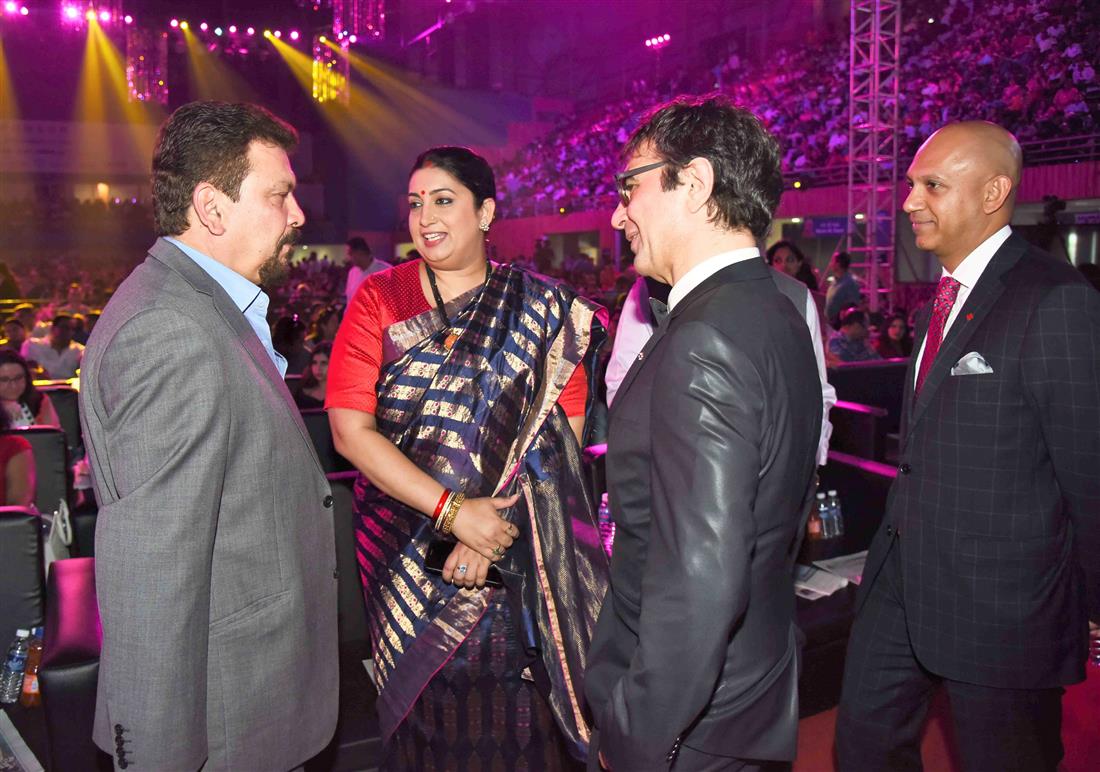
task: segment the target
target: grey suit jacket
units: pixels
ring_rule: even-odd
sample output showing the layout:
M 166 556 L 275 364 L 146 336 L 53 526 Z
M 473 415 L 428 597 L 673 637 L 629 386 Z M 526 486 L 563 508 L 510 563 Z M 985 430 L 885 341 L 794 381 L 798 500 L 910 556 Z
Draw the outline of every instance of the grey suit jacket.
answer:
M 246 319 L 219 284 L 176 247 L 159 239 L 144 262 L 120 285 L 88 342 L 83 366 L 80 396 L 82 422 L 100 508 L 96 532 L 97 586 L 103 632 L 94 738 L 119 767 L 162 770 L 288 770 L 319 752 L 333 735 L 337 712 L 336 582 L 331 492 L 303 423 L 279 373 Z
M 626 377 L 611 410 L 607 462 L 609 501 L 616 528 L 610 586 L 590 647 L 585 689 L 600 734 L 599 749 L 615 770 L 666 770 L 677 743 L 711 754 L 763 760 L 794 759 L 797 724 L 797 648 L 794 632 L 793 557 L 813 472 L 822 411 L 819 377 L 804 320 L 773 282 L 771 270 L 758 257 L 720 270 L 687 295 L 653 336 Z

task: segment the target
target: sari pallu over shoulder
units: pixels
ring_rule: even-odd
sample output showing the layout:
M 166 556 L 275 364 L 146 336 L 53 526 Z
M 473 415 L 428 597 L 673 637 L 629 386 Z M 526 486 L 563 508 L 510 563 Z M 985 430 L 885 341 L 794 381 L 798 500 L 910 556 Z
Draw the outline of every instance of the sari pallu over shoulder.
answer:
M 579 452 L 557 400 L 581 360 L 594 360 L 604 336 L 605 312 L 564 287 L 520 269 L 496 265 L 484 286 L 447 304 L 448 329 L 435 309 L 389 327 L 384 336 L 384 362 L 378 383 L 377 426 L 406 456 L 440 483 L 474 497 L 519 491 L 524 495 L 506 516 L 521 532 L 501 567 L 518 573 L 505 574 L 509 592 L 523 598 L 524 631 L 519 635 L 539 658 L 549 682 L 548 701 L 575 757 L 584 758 L 590 731 L 580 702 L 585 653 L 606 587 L 607 560 L 599 545 L 593 509 L 584 488 Z M 368 598 L 368 619 L 374 644 L 380 726 L 384 741 L 395 731 L 429 681 L 441 670 L 487 611 L 494 590 L 460 591 L 423 571 L 425 552 L 436 532 L 428 518 L 381 494 L 361 478 L 355 489 L 363 523 L 358 533 L 361 571 Z

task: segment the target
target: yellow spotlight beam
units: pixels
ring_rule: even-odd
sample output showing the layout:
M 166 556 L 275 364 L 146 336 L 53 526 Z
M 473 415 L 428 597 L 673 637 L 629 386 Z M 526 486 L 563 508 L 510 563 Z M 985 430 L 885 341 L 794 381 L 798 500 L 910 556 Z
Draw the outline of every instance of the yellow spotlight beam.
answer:
M 0 39 L 0 153 L 14 160 L 26 158 L 24 139 L 16 95 L 6 55 L 4 49 L 2 36 Z
M 123 58 L 95 19 L 89 18 L 78 94 L 73 119 L 80 127 L 75 151 L 74 168 L 85 170 L 94 169 L 109 169 L 122 158 L 126 160 L 125 166 L 131 168 L 147 167 L 152 154 L 156 126 L 163 117 L 163 109 L 157 104 L 130 102 Z M 124 144 L 112 141 L 111 122 L 120 122 L 129 128 L 130 140 Z
M 234 102 L 239 101 L 259 102 L 259 98 L 247 82 L 218 58 L 214 53 L 210 52 L 189 27 L 181 24 L 188 53 L 188 64 L 191 81 L 195 90 L 195 96 L 199 98 Z
M 358 53 L 346 51 L 352 69 L 361 75 L 371 87 L 377 90 L 392 107 L 409 121 L 422 125 L 433 125 L 448 126 L 461 132 L 470 144 L 490 143 L 494 138 L 481 124 L 451 107 L 433 98 L 410 80 L 408 74 Z M 325 44 L 333 47 L 330 41 Z

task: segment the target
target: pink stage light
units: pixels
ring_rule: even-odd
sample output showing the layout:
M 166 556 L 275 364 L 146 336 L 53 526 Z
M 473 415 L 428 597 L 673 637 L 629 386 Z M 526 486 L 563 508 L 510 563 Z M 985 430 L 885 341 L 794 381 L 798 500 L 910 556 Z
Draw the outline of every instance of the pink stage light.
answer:
M 296 30 L 295 30 L 290 32 L 290 36 L 291 40 L 297 41 L 298 40 L 300 36 L 298 31 Z
M 200 24 L 200 29 L 204 32 L 208 30 L 208 25 L 205 21 Z
M 29 15 L 29 11 L 26 6 L 22 6 L 19 10 L 20 15 L 25 16 Z
M 133 23 L 133 19 L 132 15 L 127 14 L 124 18 L 124 22 L 127 24 L 131 24 Z
M 281 30 L 276 30 L 274 33 L 274 37 L 278 39 L 281 39 L 282 35 Z
M 178 19 L 173 18 L 170 22 L 170 26 L 173 28 L 177 28 L 179 27 L 179 23 Z
M 348 39 L 350 43 L 355 44 L 357 41 L 357 35 L 351 34 Z
M 235 34 L 237 33 L 237 29 L 236 25 L 231 25 L 227 28 L 230 34 Z
M 5 12 L 13 14 L 17 12 L 18 8 L 16 4 L 13 0 L 8 0 L 4 5 Z
M 111 19 L 111 15 L 109 11 L 104 10 L 99 13 L 99 17 L 100 21 L 105 22 L 109 22 Z
M 76 7 L 72 6 L 64 6 L 63 11 L 64 16 L 67 20 L 76 21 L 79 17 L 79 11 Z
M 255 34 L 255 28 L 250 26 L 251 27 L 248 27 L 246 31 L 249 36 L 251 36 Z
M 651 47 L 653 43 L 652 39 L 647 39 L 645 42 L 646 47 Z
M 663 38 L 665 42 L 669 42 L 670 40 L 670 34 L 668 34 L 666 33 L 663 37 Z

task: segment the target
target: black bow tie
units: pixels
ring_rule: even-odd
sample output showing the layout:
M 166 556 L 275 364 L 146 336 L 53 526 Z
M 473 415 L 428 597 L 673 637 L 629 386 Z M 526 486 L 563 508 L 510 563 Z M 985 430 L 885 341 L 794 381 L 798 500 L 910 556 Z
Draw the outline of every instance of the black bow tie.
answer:
M 655 298 L 649 298 L 649 303 L 655 320 L 660 327 L 666 324 L 669 313 L 669 308 L 667 304 Z

